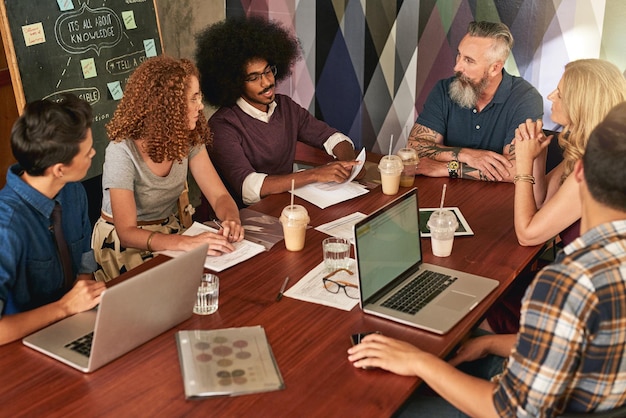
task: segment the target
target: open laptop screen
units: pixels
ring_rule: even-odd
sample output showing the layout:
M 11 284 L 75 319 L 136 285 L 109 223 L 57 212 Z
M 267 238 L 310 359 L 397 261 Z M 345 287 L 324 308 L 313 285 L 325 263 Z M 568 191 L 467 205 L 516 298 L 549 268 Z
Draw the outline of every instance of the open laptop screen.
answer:
M 359 278 L 361 289 L 362 302 L 366 300 L 411 268 L 421 262 L 421 253 L 418 217 L 417 190 L 414 189 L 367 217 L 355 225 L 355 238 L 359 268 Z

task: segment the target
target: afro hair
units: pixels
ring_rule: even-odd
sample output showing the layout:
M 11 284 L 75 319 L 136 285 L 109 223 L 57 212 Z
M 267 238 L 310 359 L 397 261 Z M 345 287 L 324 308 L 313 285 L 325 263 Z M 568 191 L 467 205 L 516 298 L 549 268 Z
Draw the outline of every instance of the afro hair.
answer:
M 201 75 L 201 89 L 206 101 L 216 107 L 234 105 L 243 92 L 245 73 L 245 65 L 251 60 L 257 58 L 266 59 L 268 63 L 277 67 L 276 82 L 290 76 L 292 66 L 301 56 L 300 43 L 296 37 L 278 23 L 259 17 L 249 17 L 247 18 L 232 18 L 213 24 L 196 35 L 196 48 L 195 59 Z

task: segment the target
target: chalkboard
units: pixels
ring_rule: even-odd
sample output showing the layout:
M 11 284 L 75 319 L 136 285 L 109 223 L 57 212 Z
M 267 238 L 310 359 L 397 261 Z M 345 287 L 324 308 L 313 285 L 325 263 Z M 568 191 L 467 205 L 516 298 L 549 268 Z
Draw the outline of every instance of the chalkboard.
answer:
M 101 174 L 105 148 L 108 142 L 105 126 L 110 120 L 121 97 L 128 77 L 139 64 L 148 58 L 162 53 L 162 44 L 154 0 L 2 0 L 2 34 L 14 88 L 18 108 L 21 114 L 25 103 L 42 98 L 55 99 L 61 93 L 70 92 L 88 101 L 92 106 L 94 117 L 93 127 L 94 147 L 97 152 L 87 177 L 91 177 Z

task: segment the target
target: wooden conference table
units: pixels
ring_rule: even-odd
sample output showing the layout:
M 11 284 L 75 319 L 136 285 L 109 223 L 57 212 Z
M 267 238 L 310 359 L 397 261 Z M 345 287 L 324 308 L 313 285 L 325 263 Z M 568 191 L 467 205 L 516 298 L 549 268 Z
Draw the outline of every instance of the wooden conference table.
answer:
M 230 417 L 253 416 L 368 416 L 379 417 L 391 415 L 420 383 L 419 379 L 399 376 L 380 370 L 358 370 L 348 362 L 346 351 L 350 345 L 349 336 L 354 333 L 378 330 L 386 335 L 405 340 L 442 357 L 451 351 L 506 289 L 520 271 L 536 257 L 540 247 L 523 248 L 517 244 L 513 227 L 513 185 L 460 180 L 417 177 L 420 207 L 438 206 L 443 183 L 448 184 L 446 206 L 458 206 L 475 232 L 474 237 L 456 237 L 451 258 L 437 258 L 432 256 L 429 238 L 422 241 L 425 261 L 498 279 L 502 284 L 447 335 L 440 336 L 361 313 L 358 306 L 349 312 L 285 297 L 276 303 L 277 293 L 286 276 L 291 276 L 289 287 L 322 261 L 321 242 L 326 235 L 313 229 L 308 229 L 305 247 L 302 252 L 288 252 L 281 241 L 269 251 L 220 273 L 221 282 L 219 311 L 209 316 L 195 316 L 93 373 L 85 375 L 16 342 L 0 348 L 0 416 L 135 416 L 225 416 Z M 183 329 L 211 329 L 259 325 L 264 327 L 285 383 L 285 390 L 227 398 L 213 398 L 185 401 L 174 332 Z M 308 210 L 314 227 L 357 211 L 370 213 L 395 197 L 382 195 L 380 186 L 366 195 L 322 210 L 297 198 Z M 264 199 L 251 208 L 278 217 L 290 196 L 284 193 Z

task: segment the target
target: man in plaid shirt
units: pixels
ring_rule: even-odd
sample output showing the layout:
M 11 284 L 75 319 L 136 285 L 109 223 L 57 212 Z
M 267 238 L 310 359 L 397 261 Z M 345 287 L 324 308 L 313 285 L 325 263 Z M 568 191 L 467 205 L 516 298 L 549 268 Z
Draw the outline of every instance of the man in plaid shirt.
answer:
M 583 158 L 576 163 L 574 175 L 579 187 L 582 205 L 581 236 L 566 247 L 553 264 L 545 268 L 538 274 L 525 295 L 521 315 L 520 332 L 516 335 L 487 335 L 472 339 L 465 343 L 448 363 L 407 343 L 374 334 L 364 338 L 362 343 L 348 350 L 349 360 L 357 367 L 378 367 L 403 375 L 419 376 L 442 397 L 416 397 L 411 399 L 400 412 L 412 416 L 476 416 L 499 417 L 553 416 L 568 412 L 595 412 L 615 409 L 626 404 L 626 172 L 622 167 L 626 157 L 626 102 L 615 107 L 591 135 Z M 465 373 L 453 366 L 461 365 L 473 374 Z

